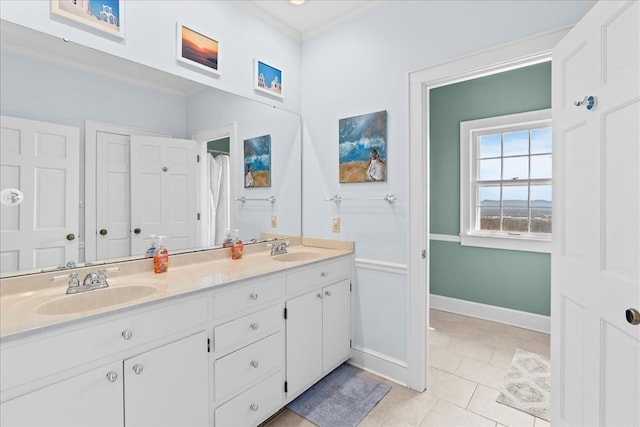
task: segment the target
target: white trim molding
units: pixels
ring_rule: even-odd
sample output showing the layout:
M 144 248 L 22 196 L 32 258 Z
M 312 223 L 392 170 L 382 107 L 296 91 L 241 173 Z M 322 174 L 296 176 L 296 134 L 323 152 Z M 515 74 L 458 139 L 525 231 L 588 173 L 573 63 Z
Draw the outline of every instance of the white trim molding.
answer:
M 407 363 L 380 353 L 373 350 L 358 346 L 353 346 L 351 353 L 351 359 L 347 362 L 351 365 L 372 373 L 397 383 L 403 386 L 407 386 Z
M 396 274 L 407 275 L 407 264 L 394 263 L 376 260 L 361 258 L 355 258 L 355 267 L 365 269 L 379 271 Z
M 501 307 L 474 302 L 432 294 L 430 296 L 431 308 L 500 323 L 535 331 L 550 334 L 550 317 L 542 315 Z
M 460 235 L 435 234 L 431 233 L 430 235 L 429 233 L 429 240 L 439 241 L 443 241 L 456 243 L 460 243 L 461 239 Z

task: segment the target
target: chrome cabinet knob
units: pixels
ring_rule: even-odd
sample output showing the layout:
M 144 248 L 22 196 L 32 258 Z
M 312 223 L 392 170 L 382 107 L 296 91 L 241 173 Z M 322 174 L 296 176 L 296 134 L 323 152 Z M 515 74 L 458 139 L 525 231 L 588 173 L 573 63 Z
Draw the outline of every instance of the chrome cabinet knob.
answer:
M 256 330 L 259 328 L 259 324 L 256 322 L 250 324 L 250 328 L 255 331 Z
M 127 329 L 122 332 L 122 336 L 125 340 L 129 340 L 132 338 L 133 334 L 133 332 L 129 329 Z
M 258 361 L 254 360 L 253 359 L 250 363 L 250 365 L 254 368 L 258 368 L 259 364 Z
M 143 370 L 143 366 L 140 364 L 135 364 L 132 369 L 135 374 L 141 374 Z
M 250 405 L 250 409 L 255 412 L 256 411 L 258 411 L 259 407 L 257 404 L 253 403 Z
M 331 296 L 331 292 L 327 290 L 327 291 L 324 292 L 324 295 L 327 296 Z
M 317 298 L 322 299 L 323 299 L 323 295 L 322 293 L 318 293 L 317 296 Z
M 107 373 L 106 378 L 107 378 L 109 382 L 116 382 L 118 377 L 117 373 L 115 371 L 111 371 Z
M 328 272 L 324 271 L 320 273 L 321 277 L 326 277 L 328 276 Z
M 256 292 L 252 292 L 250 295 L 250 298 L 253 300 L 257 300 L 258 298 L 258 294 Z

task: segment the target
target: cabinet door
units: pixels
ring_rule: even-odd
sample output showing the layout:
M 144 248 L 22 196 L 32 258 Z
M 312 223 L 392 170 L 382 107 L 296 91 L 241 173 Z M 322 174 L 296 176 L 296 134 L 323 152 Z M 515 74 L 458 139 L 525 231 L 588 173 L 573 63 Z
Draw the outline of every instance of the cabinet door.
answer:
M 0 425 L 8 427 L 17 426 L 122 426 L 124 421 L 123 406 L 123 385 L 122 364 L 118 362 L 78 375 L 12 400 L 3 403 L 0 407 Z
M 207 336 L 205 332 L 199 333 L 163 346 L 124 361 L 125 387 L 125 422 L 127 427 L 140 426 L 203 426 L 209 424 L 209 402 Z
M 322 372 L 322 292 L 317 290 L 286 301 L 287 312 L 286 331 L 287 379 L 289 396 L 295 395 L 320 376 Z
M 322 351 L 323 357 L 323 370 L 325 373 L 333 369 L 340 364 L 350 356 L 351 325 L 350 318 L 351 307 L 350 294 L 350 280 L 345 280 L 323 289 L 323 347 Z

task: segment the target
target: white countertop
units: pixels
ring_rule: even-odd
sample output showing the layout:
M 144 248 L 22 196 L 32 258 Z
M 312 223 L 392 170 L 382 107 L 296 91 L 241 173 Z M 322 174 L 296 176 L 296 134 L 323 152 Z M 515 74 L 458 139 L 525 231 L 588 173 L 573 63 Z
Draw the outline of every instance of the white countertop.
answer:
M 119 267 L 120 271 L 107 273 L 109 289 L 134 285 L 149 285 L 158 289 L 153 294 L 125 303 L 92 309 L 75 311 L 70 314 L 43 314 L 38 312 L 39 307 L 50 301 L 62 298 L 72 298 L 77 295 L 66 295 L 68 280 L 52 281 L 53 276 L 66 275 L 69 271 L 60 271 L 13 278 L 0 279 L 0 340 L 5 341 L 15 339 L 30 333 L 56 326 L 66 325 L 71 322 L 114 313 L 149 303 L 164 301 L 177 296 L 186 295 L 245 280 L 353 253 L 353 242 L 303 238 L 299 238 L 289 246 L 288 253 L 306 252 L 312 254 L 312 259 L 288 262 L 276 261 L 263 246 L 245 246 L 245 255 L 239 260 L 231 260 L 228 250 L 222 249 L 170 256 L 167 273 L 153 274 L 153 260 L 147 259 L 124 263 L 107 264 L 103 267 Z M 81 281 L 87 271 L 97 271 L 102 265 L 81 269 L 78 275 Z M 90 290 L 82 293 L 98 292 L 101 290 Z

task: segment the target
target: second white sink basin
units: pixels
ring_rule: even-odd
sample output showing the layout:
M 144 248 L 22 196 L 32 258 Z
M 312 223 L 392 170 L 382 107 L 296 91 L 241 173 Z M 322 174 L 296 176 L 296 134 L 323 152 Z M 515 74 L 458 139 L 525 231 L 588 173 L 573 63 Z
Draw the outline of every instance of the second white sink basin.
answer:
M 137 300 L 153 294 L 158 291 L 157 287 L 149 285 L 133 285 L 129 286 L 111 287 L 101 289 L 97 289 L 69 295 L 62 296 L 44 303 L 37 307 L 36 311 L 41 314 L 56 315 L 69 314 L 105 308 Z
M 308 261 L 313 260 L 319 258 L 320 256 L 319 254 L 307 252 L 294 252 L 273 256 L 273 260 L 283 262 Z

